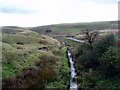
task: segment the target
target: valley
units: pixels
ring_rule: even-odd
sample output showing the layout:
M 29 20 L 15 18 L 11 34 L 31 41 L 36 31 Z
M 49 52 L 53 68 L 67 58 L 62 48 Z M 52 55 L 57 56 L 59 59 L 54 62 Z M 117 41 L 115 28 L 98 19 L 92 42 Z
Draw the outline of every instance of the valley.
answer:
M 3 88 L 58 88 L 62 88 L 69 89 L 70 87 L 71 80 L 77 83 L 77 88 L 106 88 L 119 89 L 120 77 L 119 68 L 120 70 L 120 52 L 118 51 L 120 47 L 119 42 L 119 36 L 118 25 L 117 21 L 108 21 L 106 22 L 100 22 L 82 23 L 60 24 L 49 25 L 45 26 L 31 27 L 26 27 L 8 26 L 4 26 L 2 30 L 2 65 L 3 73 L 2 71 L 3 84 Z M 71 77 L 72 73 L 77 74 L 71 79 Z M 71 71 L 71 69 L 75 69 L 75 72 Z M 72 54 L 70 56 L 68 53 L 68 51 Z M 69 61 L 71 57 L 72 57 L 72 61 Z M 68 47 L 70 48 L 69 51 Z

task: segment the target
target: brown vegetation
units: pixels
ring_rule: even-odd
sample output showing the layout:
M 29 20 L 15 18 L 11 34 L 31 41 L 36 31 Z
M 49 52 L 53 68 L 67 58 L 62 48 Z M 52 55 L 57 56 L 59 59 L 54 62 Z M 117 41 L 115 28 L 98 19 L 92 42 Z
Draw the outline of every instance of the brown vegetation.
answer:
M 22 45 L 26 44 L 23 42 L 17 42 L 16 44 Z
M 48 42 L 44 40 L 40 40 L 39 43 L 42 44 L 47 44 Z

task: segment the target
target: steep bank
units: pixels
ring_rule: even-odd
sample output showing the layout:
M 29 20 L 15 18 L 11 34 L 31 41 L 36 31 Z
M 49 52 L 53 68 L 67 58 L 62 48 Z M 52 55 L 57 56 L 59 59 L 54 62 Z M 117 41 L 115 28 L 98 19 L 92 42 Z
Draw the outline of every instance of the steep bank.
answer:
M 2 49 L 3 53 L 2 58 L 3 56 L 2 64 L 3 70 L 2 74 L 3 78 L 3 88 L 9 88 L 7 87 L 14 88 L 38 88 L 67 88 L 67 87 L 69 83 L 69 73 L 68 60 L 66 56 L 66 48 L 64 45 L 64 43 L 60 43 L 60 42 L 50 37 L 43 35 L 41 35 L 35 32 L 31 31 L 30 30 L 18 27 L 3 27 L 3 36 L 2 45 L 3 45 Z

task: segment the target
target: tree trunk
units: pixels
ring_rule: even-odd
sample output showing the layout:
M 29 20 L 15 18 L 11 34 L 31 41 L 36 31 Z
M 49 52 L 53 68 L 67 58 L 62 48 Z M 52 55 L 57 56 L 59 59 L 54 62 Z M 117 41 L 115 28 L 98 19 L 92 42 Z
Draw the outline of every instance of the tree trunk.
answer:
M 91 42 L 90 45 L 90 50 L 93 51 L 93 46 Z

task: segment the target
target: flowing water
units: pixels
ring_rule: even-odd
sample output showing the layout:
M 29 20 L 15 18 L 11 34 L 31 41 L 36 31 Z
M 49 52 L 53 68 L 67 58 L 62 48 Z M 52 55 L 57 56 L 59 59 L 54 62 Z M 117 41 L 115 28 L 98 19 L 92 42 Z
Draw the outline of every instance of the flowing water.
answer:
M 73 81 L 74 77 L 75 79 L 76 74 L 74 66 L 74 62 L 71 55 L 70 50 L 68 50 L 68 55 L 69 61 L 71 66 L 70 67 L 71 72 L 70 85 L 70 90 L 78 90 L 78 87 L 77 82 Z M 66 37 L 66 39 L 72 40 L 78 42 L 84 43 L 85 41 L 84 40 L 80 40 L 69 37 Z
M 73 81 L 73 78 L 75 78 L 76 74 L 74 66 L 74 61 L 72 59 L 70 51 L 68 49 L 68 56 L 70 63 L 71 66 L 70 67 L 71 72 L 70 85 L 70 90 L 77 90 L 77 83 Z
M 78 42 L 86 42 L 83 40 L 79 40 L 74 38 L 68 37 L 64 37 L 67 39 L 72 40 Z

